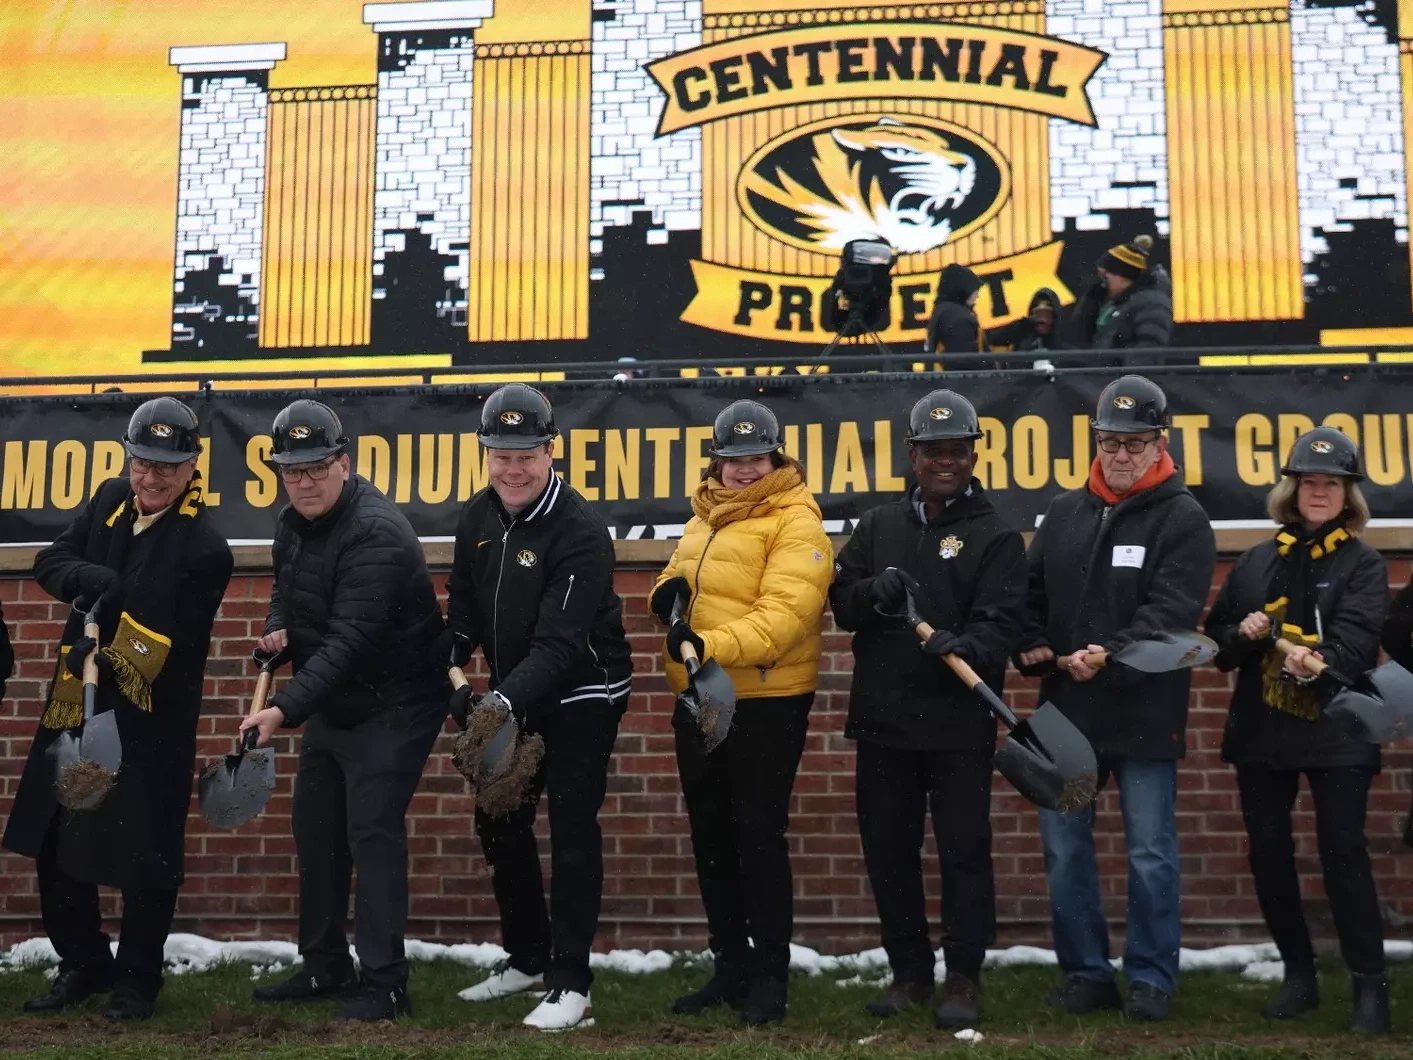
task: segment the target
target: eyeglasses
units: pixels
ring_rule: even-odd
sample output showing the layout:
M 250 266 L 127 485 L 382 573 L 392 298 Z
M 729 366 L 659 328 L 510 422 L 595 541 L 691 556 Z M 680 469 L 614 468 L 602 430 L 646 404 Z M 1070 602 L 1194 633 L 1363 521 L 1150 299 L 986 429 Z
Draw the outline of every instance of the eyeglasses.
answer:
M 175 477 L 182 465 L 171 463 L 154 461 L 138 458 L 129 458 L 129 468 L 131 472 L 167 479 Z
M 1159 440 L 1159 436 L 1153 436 L 1148 438 L 1139 439 L 1133 438 L 1097 438 L 1097 445 L 1103 452 L 1111 454 L 1117 453 L 1123 447 L 1129 454 L 1136 455 L 1140 454 L 1150 445 Z
M 327 480 L 331 468 L 335 460 L 329 460 L 319 463 L 288 466 L 281 466 L 278 470 L 283 481 L 290 484 L 297 483 L 302 477 L 306 477 L 312 482 Z

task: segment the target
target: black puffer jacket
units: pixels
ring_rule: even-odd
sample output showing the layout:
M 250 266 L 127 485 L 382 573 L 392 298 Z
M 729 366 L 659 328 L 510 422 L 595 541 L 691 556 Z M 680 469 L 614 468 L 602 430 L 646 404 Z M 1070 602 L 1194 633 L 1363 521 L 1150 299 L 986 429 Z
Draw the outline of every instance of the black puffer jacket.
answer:
M 1323 713 L 1314 723 L 1268 706 L 1262 696 L 1262 666 L 1265 652 L 1275 650 L 1269 640 L 1249 641 L 1239 637 L 1238 626 L 1251 613 L 1260 612 L 1271 599 L 1272 580 L 1280 560 L 1274 541 L 1265 542 L 1249 550 L 1237 559 L 1207 619 L 1205 631 L 1222 649 L 1215 664 L 1224 671 L 1239 670 L 1222 744 L 1222 760 L 1239 765 L 1261 765 L 1275 770 L 1314 769 L 1356 765 L 1379 767 L 1380 747 L 1351 738 L 1340 724 Z M 1380 631 L 1389 602 L 1386 563 L 1379 552 L 1356 538 L 1320 559 L 1311 561 L 1308 592 L 1315 591 L 1323 636 L 1316 649 L 1340 673 L 1355 676 L 1377 665 Z M 1326 695 L 1335 691 L 1331 682 L 1322 681 Z
M 1100 324 L 1100 319 L 1110 301 L 1102 281 L 1093 285 L 1076 308 L 1074 318 L 1079 347 L 1096 349 L 1164 348 L 1171 345 L 1173 321 L 1172 280 L 1163 266 L 1153 266 L 1139 277 L 1131 287 L 1112 301 L 1112 310 Z
M 1007 347 L 1014 352 L 1027 352 L 1070 348 L 1061 338 L 1060 313 L 1061 307 L 1058 295 L 1050 288 L 1041 288 L 1033 296 L 1025 316 L 986 333 L 987 344 L 992 348 Z M 1054 315 L 1054 321 L 1050 331 L 1044 335 L 1036 331 L 1032 317 L 1038 307 L 1048 304 Z
M 913 495 L 867 511 L 838 558 L 830 598 L 837 625 L 852 632 L 855 658 L 845 736 L 886 746 L 938 750 L 990 750 L 995 745 L 996 723 L 986 706 L 940 661 L 921 653 L 919 637 L 903 620 L 878 614 L 870 593 L 875 577 L 892 565 L 913 574 L 925 592 L 918 609 L 934 628 L 959 634 L 963 645 L 959 653 L 998 694 L 1002 689 L 1007 658 L 1020 636 L 1025 618 L 1025 558 L 1022 537 L 999 517 L 979 482 L 973 479 L 970 496 L 960 497 L 925 525 Z
M 1050 646 L 1059 656 L 1096 642 L 1111 652 L 1156 631 L 1197 629 L 1215 567 L 1215 541 L 1206 513 L 1183 484 L 1180 471 L 1157 486 L 1110 506 L 1086 487 L 1061 494 L 1053 500 L 1028 550 L 1030 629 L 1021 647 Z M 1052 700 L 1083 731 L 1101 755 L 1172 759 L 1184 757 L 1190 670 L 1152 675 L 1113 665 L 1087 683 L 1076 683 L 1066 674 L 1052 672 L 1042 680 L 1042 698 Z
M 468 500 L 457 526 L 454 565 L 448 585 L 450 627 L 481 649 L 491 671 L 491 683 L 523 718 L 547 709 L 601 705 L 626 708 L 632 673 L 631 651 L 623 627 L 621 602 L 613 586 L 614 549 L 604 521 L 573 488 L 552 473 L 543 494 L 523 511 L 512 518 L 490 486 Z
M 445 659 L 435 659 L 435 646 L 445 626 L 422 547 L 412 527 L 392 501 L 356 474 L 349 479 L 332 511 L 308 521 L 288 505 L 280 514 L 273 543 L 274 585 L 265 631 L 288 630 L 295 676 L 270 699 L 285 713 L 287 726 L 298 726 L 318 712 L 336 727 L 351 727 L 384 710 L 432 704 L 449 696 Z
M 924 351 L 934 353 L 960 353 L 984 351 L 987 347 L 976 313 L 967 302 L 983 283 L 972 270 L 955 263 L 946 266 L 940 274 L 937 297 L 929 323 Z

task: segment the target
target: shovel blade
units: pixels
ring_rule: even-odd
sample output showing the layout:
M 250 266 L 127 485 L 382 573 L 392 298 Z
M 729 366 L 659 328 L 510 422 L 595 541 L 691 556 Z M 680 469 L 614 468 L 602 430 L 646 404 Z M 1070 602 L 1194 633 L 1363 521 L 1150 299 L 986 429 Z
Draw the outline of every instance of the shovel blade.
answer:
M 1215 642 L 1199 633 L 1185 632 L 1161 632 L 1151 638 L 1133 642 L 1115 655 L 1114 660 L 1140 672 L 1161 673 L 1190 668 L 1205 664 L 1215 657 L 1219 649 Z
M 85 722 L 81 737 L 81 757 L 98 763 L 112 773 L 117 773 L 122 763 L 122 747 L 115 711 L 106 711 Z
M 1025 798 L 1043 808 L 1060 811 L 1076 809 L 1092 801 L 1097 791 L 1097 759 L 1089 741 L 1057 707 L 1047 702 L 1013 730 L 996 755 L 995 766 Z
M 275 788 L 276 776 L 274 753 L 272 748 L 258 748 L 241 755 L 227 755 L 217 767 L 203 774 L 199 783 L 199 804 L 204 817 L 215 827 L 230 829 L 237 828 L 260 813 L 268 802 Z
M 505 720 L 487 743 L 480 759 L 480 768 L 483 782 L 494 780 L 506 774 L 510 769 L 514 760 L 514 753 L 519 736 L 519 727 L 513 714 L 508 714 Z
M 736 691 L 730 678 L 716 660 L 708 660 L 689 676 L 691 702 L 695 702 L 695 714 L 709 752 L 716 748 L 729 734 L 736 707 Z
M 1410 711 L 1413 707 L 1413 675 L 1396 663 L 1390 662 L 1363 677 L 1352 687 L 1341 689 L 1325 707 L 1325 712 L 1345 727 L 1346 731 L 1357 740 L 1380 744 L 1400 739 L 1410 734 Z

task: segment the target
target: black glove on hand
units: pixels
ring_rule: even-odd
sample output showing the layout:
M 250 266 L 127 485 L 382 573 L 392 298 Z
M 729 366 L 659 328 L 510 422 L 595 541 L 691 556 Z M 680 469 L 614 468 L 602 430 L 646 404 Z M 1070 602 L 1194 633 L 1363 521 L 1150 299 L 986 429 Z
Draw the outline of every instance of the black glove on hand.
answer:
M 920 645 L 921 650 L 927 655 L 940 659 L 944 656 L 953 654 L 962 655 L 960 649 L 962 645 L 961 638 L 951 632 L 940 630 L 935 630 L 929 639 Z
M 449 713 L 460 729 L 465 730 L 467 726 L 470 711 L 475 694 L 471 686 L 467 685 L 455 690 L 452 694 L 449 701 Z
M 85 564 L 77 569 L 70 577 L 70 587 L 76 600 L 82 600 L 87 608 L 91 608 L 97 600 L 120 579 L 116 571 L 100 564 Z
M 650 610 L 665 626 L 672 622 L 672 613 L 674 606 L 680 599 L 685 609 L 690 597 L 690 584 L 685 577 L 678 576 L 667 580 L 654 591 L 650 600 Z
M 676 662 L 683 663 L 681 648 L 684 642 L 690 643 L 695 651 L 699 662 L 703 661 L 705 656 L 704 642 L 700 636 L 696 634 L 686 622 L 679 621 L 670 628 L 667 640 L 667 644 L 669 656 Z
M 80 637 L 70 648 L 65 657 L 66 668 L 76 678 L 82 681 L 84 663 L 90 653 L 97 649 L 97 641 L 90 637 Z M 100 655 L 100 666 L 103 658 Z
M 448 626 L 438 636 L 433 649 L 433 656 L 439 663 L 448 667 L 453 666 L 464 668 L 471 660 L 473 649 L 471 640 L 463 634 L 458 634 Z
M 919 589 L 916 579 L 906 572 L 894 567 L 890 567 L 874 578 L 870 590 L 876 609 L 884 614 L 896 614 L 901 612 L 905 605 L 907 592 L 911 591 L 916 595 Z

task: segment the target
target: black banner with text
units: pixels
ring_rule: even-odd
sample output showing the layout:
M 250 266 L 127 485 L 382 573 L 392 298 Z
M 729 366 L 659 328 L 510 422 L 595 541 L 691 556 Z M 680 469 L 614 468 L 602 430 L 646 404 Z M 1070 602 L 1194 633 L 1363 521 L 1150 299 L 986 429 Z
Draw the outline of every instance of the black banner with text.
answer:
M 907 484 L 906 414 L 913 402 L 938 385 L 953 386 L 977 404 L 984 429 L 977 474 L 1014 526 L 1031 529 L 1055 492 L 1084 485 L 1094 453 L 1089 421 L 1099 391 L 1114 373 L 1064 372 L 1053 379 L 1014 372 L 947 376 L 833 376 L 545 384 L 561 433 L 555 464 L 567 481 L 597 505 L 618 538 L 673 537 L 690 515 L 688 497 L 706 466 L 712 419 L 725 403 L 747 395 L 766 402 L 785 425 L 788 451 L 802 461 L 831 532 L 845 532 L 863 509 L 898 496 Z M 268 464 L 270 424 L 278 410 L 299 395 L 330 402 L 344 421 L 356 470 L 395 499 L 424 538 L 451 537 L 460 505 L 487 484 L 485 456 L 475 435 L 481 403 L 494 386 L 421 389 L 211 392 L 189 398 L 208 440 L 200 464 L 219 526 L 232 541 L 268 541 L 284 497 L 278 477 Z M 1372 368 L 1341 373 L 1148 372 L 1168 392 L 1173 417 L 1171 448 L 1185 478 L 1214 521 L 1259 520 L 1285 451 L 1300 432 L 1322 422 L 1358 438 L 1364 449 L 1369 499 L 1376 519 L 1413 517 L 1413 374 Z M 99 483 L 123 470 L 121 438 L 128 416 L 147 394 L 117 394 L 91 397 L 0 399 L 4 417 L 0 497 L 0 544 L 48 542 L 64 527 Z

